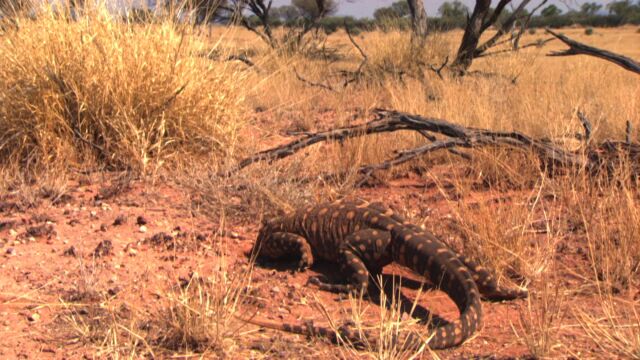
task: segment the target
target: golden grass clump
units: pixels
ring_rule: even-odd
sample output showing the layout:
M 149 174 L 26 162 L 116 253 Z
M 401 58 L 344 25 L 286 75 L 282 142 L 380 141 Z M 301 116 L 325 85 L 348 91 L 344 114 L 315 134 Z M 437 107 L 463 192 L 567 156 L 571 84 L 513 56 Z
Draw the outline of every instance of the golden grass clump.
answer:
M 18 27 L 7 30 L 0 39 L 0 81 L 3 85 L 0 95 L 0 165 L 18 164 L 27 169 L 56 164 L 79 164 L 87 160 L 96 160 L 99 165 L 109 168 L 126 168 L 142 171 L 150 169 L 150 165 L 158 166 L 182 153 L 226 155 L 232 153 L 241 121 L 243 99 L 242 76 L 232 64 L 210 60 L 198 55 L 208 50 L 190 26 L 175 24 L 167 19 L 148 24 L 126 24 L 108 12 L 105 5 L 86 8 L 76 20 L 50 8 L 40 9 L 35 20 L 17 19 Z
M 609 294 L 599 293 L 599 304 L 602 311 L 602 316 L 596 316 L 578 308 L 573 311 L 577 314 L 578 320 L 587 337 L 589 338 L 604 352 L 620 358 L 636 359 L 640 359 L 640 315 L 638 305 L 628 301 L 618 301 Z
M 633 285 L 640 273 L 640 243 L 637 236 L 640 232 L 640 209 L 636 192 L 623 188 L 612 187 L 602 194 L 576 194 L 577 207 L 582 217 L 582 222 L 585 229 L 589 258 L 594 280 L 603 283 L 605 290 L 618 292 L 628 288 Z

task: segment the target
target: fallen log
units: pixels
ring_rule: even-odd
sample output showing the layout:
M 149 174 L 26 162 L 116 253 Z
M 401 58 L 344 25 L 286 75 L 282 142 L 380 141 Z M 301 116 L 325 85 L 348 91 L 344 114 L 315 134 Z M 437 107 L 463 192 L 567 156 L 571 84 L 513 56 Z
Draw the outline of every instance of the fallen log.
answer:
M 596 172 L 602 169 L 602 165 L 621 157 L 616 153 L 625 153 L 637 163 L 640 158 L 640 145 L 626 141 L 607 141 L 597 145 L 587 144 L 587 149 L 583 151 L 568 151 L 548 141 L 533 138 L 516 131 L 506 132 L 465 127 L 445 120 L 383 109 L 374 109 L 375 118 L 367 123 L 312 133 L 306 133 L 301 137 L 289 143 L 259 152 L 242 160 L 234 167 L 217 175 L 229 176 L 254 163 L 265 161 L 271 162 L 288 157 L 309 146 L 322 142 L 343 141 L 347 139 L 374 134 L 399 131 L 417 131 L 428 139 L 430 143 L 417 148 L 397 152 L 394 157 L 378 164 L 364 165 L 358 169 L 358 173 L 367 177 L 377 170 L 385 170 L 411 160 L 428 153 L 443 149 L 454 151 L 458 148 L 478 148 L 486 146 L 499 146 L 524 149 L 533 151 L 546 169 L 565 168 L 584 169 Z M 586 133 L 585 139 L 590 139 L 591 126 L 585 116 L 580 113 L 580 118 Z M 435 135 L 445 138 L 436 139 Z M 471 159 L 468 155 L 463 157 Z

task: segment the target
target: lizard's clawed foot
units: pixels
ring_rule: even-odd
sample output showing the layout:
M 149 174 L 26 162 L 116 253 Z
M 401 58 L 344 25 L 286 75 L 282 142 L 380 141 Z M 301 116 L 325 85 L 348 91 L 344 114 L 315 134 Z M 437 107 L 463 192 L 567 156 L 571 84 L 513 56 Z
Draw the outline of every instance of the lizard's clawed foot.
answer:
M 309 284 L 314 285 L 319 287 L 324 284 L 326 284 L 325 282 L 320 279 L 316 276 L 312 276 L 307 280 L 307 284 Z

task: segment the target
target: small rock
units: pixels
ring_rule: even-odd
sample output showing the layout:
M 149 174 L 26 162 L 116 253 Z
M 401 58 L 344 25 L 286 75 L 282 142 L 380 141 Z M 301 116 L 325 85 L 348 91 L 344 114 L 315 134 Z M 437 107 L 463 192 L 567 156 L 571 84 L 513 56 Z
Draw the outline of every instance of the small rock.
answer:
M 138 216 L 136 220 L 136 224 L 139 225 L 147 225 L 148 223 L 147 219 L 142 216 Z
M 107 294 L 112 297 L 118 294 L 121 290 L 119 287 L 116 287 L 108 289 Z
M 16 251 L 15 248 L 9 248 L 6 250 L 6 254 L 9 256 L 14 256 L 16 255 Z
M 19 234 L 18 233 L 15 229 L 10 229 L 9 231 L 9 235 L 13 237 L 15 237 Z
M 278 286 L 275 286 L 271 288 L 271 292 L 277 294 L 278 292 L 279 294 L 281 290 L 280 289 Z
M 77 257 L 77 252 L 74 246 L 72 246 L 63 251 L 63 256 Z
M 119 226 L 125 224 L 127 220 L 127 218 L 125 215 L 121 214 L 122 215 L 117 216 L 113 223 L 113 226 Z
M 54 226 L 50 224 L 42 224 L 44 225 L 36 226 L 34 226 L 27 228 L 24 236 L 37 238 L 35 237 L 41 237 L 45 236 L 50 237 L 57 234 L 56 233 Z
M 90 216 L 93 217 L 97 217 L 97 212 L 94 210 L 93 209 L 90 213 Z
M 142 233 L 146 233 L 147 231 L 147 227 L 145 225 L 141 225 L 139 228 L 139 232 Z
M 111 241 L 109 240 L 103 240 L 98 244 L 93 253 L 94 257 L 101 257 L 111 255 L 113 252 L 113 246 Z
M 16 222 L 11 220 L 7 220 L 9 221 L 1 221 L 0 224 L 0 231 L 4 230 L 5 229 L 12 229 L 16 224 Z
M 31 236 L 26 239 L 30 242 L 35 242 L 36 240 L 36 238 L 32 236 Z
M 31 322 L 36 322 L 40 319 L 40 315 L 37 313 L 32 313 L 26 318 Z
M 101 224 L 100 227 L 100 231 L 105 232 L 107 231 L 107 225 L 105 224 Z

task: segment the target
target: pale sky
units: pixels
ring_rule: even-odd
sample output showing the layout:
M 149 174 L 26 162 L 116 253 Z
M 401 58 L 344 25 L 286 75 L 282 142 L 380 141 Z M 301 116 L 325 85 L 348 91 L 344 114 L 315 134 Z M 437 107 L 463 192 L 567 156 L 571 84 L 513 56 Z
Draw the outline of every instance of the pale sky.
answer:
M 348 15 L 356 17 L 372 17 L 373 12 L 378 8 L 388 6 L 396 0 L 338 0 L 339 4 L 338 15 Z M 549 0 L 547 4 L 554 4 L 564 11 L 567 11 L 567 5 L 577 10 L 583 2 L 594 2 L 605 5 L 615 0 Z M 428 16 L 437 16 L 437 8 L 447 0 L 425 0 L 425 6 Z M 277 6 L 290 4 L 291 0 L 274 0 L 273 6 Z M 472 10 L 475 3 L 474 0 L 460 0 Z M 533 0 L 528 8 L 536 7 L 542 0 Z M 519 5 L 519 1 L 515 0 L 512 2 Z M 499 2 L 494 0 L 494 4 Z

